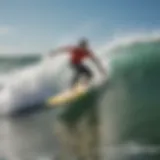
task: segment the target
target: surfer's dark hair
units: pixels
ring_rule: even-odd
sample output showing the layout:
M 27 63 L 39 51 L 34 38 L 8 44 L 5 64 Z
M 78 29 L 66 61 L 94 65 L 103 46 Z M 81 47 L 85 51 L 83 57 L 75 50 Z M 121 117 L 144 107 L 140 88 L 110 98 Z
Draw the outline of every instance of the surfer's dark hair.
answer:
M 81 46 L 87 46 L 88 44 L 88 39 L 86 38 L 82 38 L 78 41 L 78 45 Z

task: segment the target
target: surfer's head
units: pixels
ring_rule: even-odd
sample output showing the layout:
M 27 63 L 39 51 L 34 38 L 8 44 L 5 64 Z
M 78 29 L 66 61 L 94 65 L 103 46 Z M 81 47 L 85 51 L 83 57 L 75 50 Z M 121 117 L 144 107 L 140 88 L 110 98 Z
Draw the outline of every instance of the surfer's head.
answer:
M 86 38 L 81 38 L 78 42 L 78 46 L 82 48 L 88 48 L 88 44 L 89 46 L 88 41 Z

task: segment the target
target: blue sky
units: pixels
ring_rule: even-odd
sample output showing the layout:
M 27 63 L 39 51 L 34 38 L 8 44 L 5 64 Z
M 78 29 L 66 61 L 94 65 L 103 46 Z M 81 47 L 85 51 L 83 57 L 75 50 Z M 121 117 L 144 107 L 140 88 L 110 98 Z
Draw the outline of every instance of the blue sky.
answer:
M 117 32 L 122 32 L 140 30 L 158 30 L 160 25 L 160 17 L 159 19 L 160 11 L 160 1 L 156 0 L 88 0 L 0 0 L 0 53 L 23 52 L 43 52 L 61 44 L 67 44 L 72 42 L 76 42 L 78 38 L 84 36 L 88 37 L 91 41 L 92 45 L 97 45 L 101 43 L 110 39 L 111 36 Z

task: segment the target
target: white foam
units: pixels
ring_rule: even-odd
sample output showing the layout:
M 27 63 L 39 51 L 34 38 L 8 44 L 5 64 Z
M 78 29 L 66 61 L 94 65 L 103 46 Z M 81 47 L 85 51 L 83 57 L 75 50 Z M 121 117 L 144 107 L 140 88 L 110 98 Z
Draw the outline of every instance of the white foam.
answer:
M 1 114 L 5 114 L 10 112 L 20 107 L 33 105 L 43 101 L 47 96 L 54 93 L 60 84 L 62 77 L 64 78 L 62 74 L 58 75 L 57 71 L 59 71 L 60 73 L 61 64 L 65 62 L 63 58 L 62 59 L 54 61 L 52 60 L 46 59 L 38 64 L 33 66 L 28 67 L 24 69 L 16 71 L 16 72 L 1 76 L 1 85 L 3 85 L 3 88 L 1 89 L 0 96 L 0 112 Z

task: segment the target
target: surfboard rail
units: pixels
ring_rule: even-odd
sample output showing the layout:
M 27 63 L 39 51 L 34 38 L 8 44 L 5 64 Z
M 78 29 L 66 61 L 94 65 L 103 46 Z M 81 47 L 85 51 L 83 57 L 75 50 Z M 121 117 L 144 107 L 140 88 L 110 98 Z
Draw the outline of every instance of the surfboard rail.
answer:
M 87 92 L 89 88 L 87 86 L 81 85 L 79 85 L 77 86 L 72 89 L 65 91 L 64 91 L 57 95 L 50 97 L 47 101 L 47 105 L 52 106 L 60 105 L 71 102 L 82 96 L 86 93 L 87 93 Z

